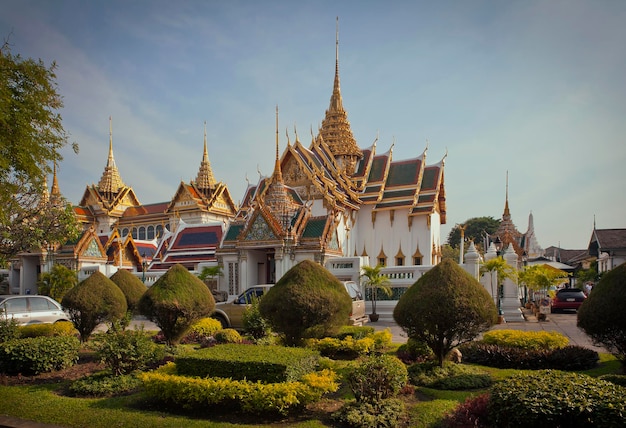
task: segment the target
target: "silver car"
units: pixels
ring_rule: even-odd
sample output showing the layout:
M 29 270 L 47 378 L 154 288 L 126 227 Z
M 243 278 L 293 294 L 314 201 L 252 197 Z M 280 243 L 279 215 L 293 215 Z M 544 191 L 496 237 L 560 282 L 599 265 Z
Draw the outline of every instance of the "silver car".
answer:
M 65 312 L 60 304 L 51 298 L 46 296 L 36 295 L 0 295 L 0 316 L 9 318 L 13 318 L 21 325 L 44 323 L 52 323 L 60 321 L 69 321 L 69 317 Z

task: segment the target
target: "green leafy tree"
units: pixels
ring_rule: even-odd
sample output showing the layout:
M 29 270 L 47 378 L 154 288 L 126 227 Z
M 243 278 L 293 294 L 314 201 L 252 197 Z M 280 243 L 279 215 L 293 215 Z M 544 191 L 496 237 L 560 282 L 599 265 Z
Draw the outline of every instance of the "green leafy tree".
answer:
M 79 231 L 70 206 L 61 198 L 52 204 L 42 200 L 45 178 L 51 171 L 51 166 L 63 160 L 60 151 L 67 143 L 68 138 L 58 112 L 63 106 L 61 97 L 57 92 L 55 71 L 56 63 L 47 68 L 41 60 L 25 59 L 18 55 L 12 55 L 6 41 L 0 49 L 0 189 L 0 262 L 4 262 L 20 252 L 42 247 L 45 243 L 59 243 L 76 237 Z M 73 148 L 76 153 L 79 147 L 74 143 Z
M 203 267 L 199 275 L 198 274 L 198 278 L 204 282 L 208 280 L 215 280 L 215 278 L 222 275 L 221 266 L 217 265 L 215 266 L 207 266 Z
M 172 267 L 151 286 L 142 296 L 138 305 L 139 312 L 155 323 L 161 330 L 168 345 L 176 345 L 194 323 L 200 319 L 208 316 L 215 310 L 215 301 L 210 291 L 202 281 L 187 270 L 184 266 L 177 264 Z
M 491 234 L 498 230 L 501 220 L 488 216 L 480 217 L 470 218 L 460 225 L 457 224 L 450 232 L 446 242 L 455 248 L 459 248 L 461 235 L 460 226 L 466 227 L 464 234 L 466 241 L 472 241 L 476 244 L 482 242 L 485 232 Z M 477 245 L 477 249 L 482 246 Z
M 112 324 L 126 315 L 127 308 L 126 299 L 119 287 L 101 272 L 97 271 L 68 291 L 63 298 L 61 303 L 68 312 L 71 320 L 78 331 L 82 342 L 86 342 L 92 333 L 99 324 L 107 322 Z
M 518 276 L 519 285 L 523 286 L 532 291 L 543 291 L 547 294 L 550 288 L 561 283 L 568 277 L 568 273 L 544 264 L 538 264 L 525 266 Z
M 391 283 L 387 277 L 380 273 L 384 266 L 380 264 L 374 267 L 368 266 L 362 266 L 362 271 L 361 278 L 365 278 L 363 284 L 371 290 L 372 310 L 372 314 L 376 315 L 376 309 L 377 295 L 379 290 L 388 296 L 392 295 Z
M 147 288 L 143 282 L 139 278 L 129 271 L 124 269 L 120 269 L 110 277 L 110 280 L 114 282 L 122 291 L 126 299 L 128 311 L 133 314 L 136 313 L 139 300 L 147 290 Z
M 341 282 L 322 266 L 310 260 L 304 260 L 289 270 L 260 300 L 259 309 L 262 316 L 267 319 L 274 330 L 283 334 L 286 342 L 290 345 L 299 345 L 304 338 L 317 338 L 329 336 L 338 331 L 340 327 L 348 323 L 352 305 L 352 301 Z
M 407 333 L 409 338 L 425 343 L 432 349 L 441 367 L 447 354 L 455 347 L 462 343 L 470 341 L 497 322 L 497 311 L 494 302 L 481 284 L 455 262 L 448 259 L 441 262 L 426 273 L 403 294 L 395 307 L 393 315 L 396 322 Z
M 626 313 L 624 309 L 626 305 L 626 262 L 604 274 L 589 296 L 577 311 L 577 325 L 597 343 L 602 345 L 619 359 L 622 365 L 622 370 L 626 372 Z
M 480 270 L 481 274 L 490 274 L 490 281 L 491 295 L 493 296 L 494 302 L 498 302 L 504 280 L 509 279 L 515 280 L 517 274 L 515 269 L 510 265 L 500 256 L 499 256 L 487 261 L 481 265 Z M 494 271 L 496 274 L 496 283 L 494 285 L 493 276 Z
M 442 259 L 450 259 L 454 261 L 458 261 L 459 259 L 460 248 L 456 247 L 458 248 L 453 247 L 449 244 L 445 244 L 441 246 Z
M 48 296 L 60 302 L 68 291 L 78 284 L 78 278 L 76 272 L 60 264 L 55 264 L 52 268 L 50 272 L 45 272 L 41 274 L 38 283 L 38 290 L 39 294 Z

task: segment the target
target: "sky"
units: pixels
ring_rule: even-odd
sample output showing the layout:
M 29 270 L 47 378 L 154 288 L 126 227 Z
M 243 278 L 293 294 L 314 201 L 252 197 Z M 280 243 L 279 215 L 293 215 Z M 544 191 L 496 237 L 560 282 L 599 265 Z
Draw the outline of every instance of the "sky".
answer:
M 379 154 L 393 146 L 393 160 L 416 158 L 427 148 L 427 165 L 444 160 L 448 223 L 442 227 L 441 241 L 445 242 L 452 227 L 474 217 L 502 217 L 507 192 L 512 221 L 525 233 L 532 212 L 536 237 L 543 248 L 587 249 L 594 223 L 598 229 L 626 228 L 626 19 L 625 0 L 587 0 L 297 1 L 235 1 L 4 0 L 0 20 L 0 35 L 10 43 L 12 53 L 57 64 L 56 81 L 65 106 L 60 112 L 71 143 L 77 142 L 81 150 L 75 155 L 68 144 L 57 174 L 61 193 L 71 202 L 78 205 L 88 185 L 98 183 L 106 165 L 109 143 L 109 116 L 112 120 L 113 153 L 122 178 L 144 205 L 171 200 L 181 181 L 188 182 L 196 178 L 202 157 L 205 124 L 209 157 L 216 180 L 226 183 L 235 203 L 241 202 L 247 184 L 272 173 L 275 159 L 276 105 L 279 110 L 279 143 L 281 153 L 296 136 L 307 145 L 320 125 L 330 101 L 334 76 L 337 16 L 339 20 L 339 62 L 342 98 L 359 147 L 370 147 L 376 139 Z

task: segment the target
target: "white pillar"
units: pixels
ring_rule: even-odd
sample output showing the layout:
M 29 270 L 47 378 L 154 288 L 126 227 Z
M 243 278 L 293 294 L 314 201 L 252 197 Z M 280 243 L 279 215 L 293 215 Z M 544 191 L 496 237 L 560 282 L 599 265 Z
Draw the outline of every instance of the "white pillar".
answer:
M 506 322 L 519 322 L 524 321 L 520 306 L 521 306 L 519 292 L 519 288 L 516 280 L 508 278 L 504 280 L 503 289 L 503 295 L 501 307 Z M 510 243 L 504 254 L 504 259 L 517 273 L 518 267 L 518 257 Z
M 476 280 L 480 281 L 480 274 L 479 269 L 480 255 L 477 251 L 473 242 L 470 242 L 467 253 L 465 255 L 465 262 L 464 266 L 467 272 L 471 274 Z

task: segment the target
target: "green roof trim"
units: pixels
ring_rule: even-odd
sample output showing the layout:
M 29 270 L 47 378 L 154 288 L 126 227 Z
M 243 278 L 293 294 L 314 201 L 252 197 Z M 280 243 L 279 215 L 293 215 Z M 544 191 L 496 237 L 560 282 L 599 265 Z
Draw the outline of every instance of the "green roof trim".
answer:
M 327 221 L 327 217 L 316 217 L 309 220 L 302 235 L 303 238 L 317 238 L 322 237 Z

